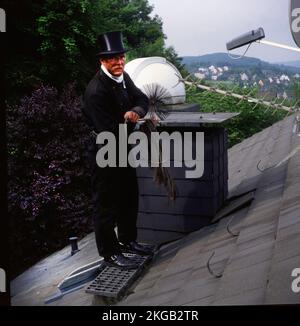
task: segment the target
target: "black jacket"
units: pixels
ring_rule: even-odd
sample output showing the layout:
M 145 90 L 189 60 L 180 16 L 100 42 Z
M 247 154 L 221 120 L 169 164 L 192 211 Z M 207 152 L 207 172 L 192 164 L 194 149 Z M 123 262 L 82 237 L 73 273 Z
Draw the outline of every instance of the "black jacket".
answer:
M 137 88 L 127 73 L 124 71 L 124 83 L 117 83 L 111 79 L 100 69 L 94 77 L 89 83 L 86 89 L 83 99 L 83 105 L 82 110 L 87 122 L 91 129 L 97 133 L 104 131 L 117 132 L 119 124 L 124 123 L 124 114 L 128 111 L 133 111 L 139 114 L 141 118 L 145 116 L 148 110 L 148 97 L 138 88 Z

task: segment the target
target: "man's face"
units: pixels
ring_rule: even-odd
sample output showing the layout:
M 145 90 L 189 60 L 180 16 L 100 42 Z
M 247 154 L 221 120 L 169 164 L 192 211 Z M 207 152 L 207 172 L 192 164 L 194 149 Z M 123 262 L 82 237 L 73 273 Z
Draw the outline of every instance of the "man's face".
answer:
M 124 71 L 125 63 L 126 59 L 125 58 L 125 54 L 119 54 L 109 58 L 104 58 L 100 60 L 101 62 L 112 75 L 117 77 L 122 75 Z

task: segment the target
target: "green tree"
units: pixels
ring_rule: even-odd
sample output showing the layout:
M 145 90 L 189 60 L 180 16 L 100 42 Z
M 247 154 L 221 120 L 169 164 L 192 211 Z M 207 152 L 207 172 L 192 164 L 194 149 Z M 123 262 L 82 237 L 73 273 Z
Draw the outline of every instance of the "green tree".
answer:
M 88 75 L 91 70 L 91 66 L 89 62 L 92 49 L 95 42 L 95 36 L 96 32 L 91 23 L 93 15 L 93 8 L 97 1 L 83 0 L 73 0 L 69 1 L 51 0 L 44 1 L 34 0 L 25 0 L 19 4 L 19 3 L 12 9 L 10 31 L 10 35 L 15 35 L 12 38 L 7 59 L 6 70 L 8 95 L 12 97 L 18 97 L 29 92 L 38 87 L 43 83 L 47 83 L 61 87 L 67 82 L 72 80 L 81 81 Z
M 202 112 L 239 112 L 239 115 L 224 123 L 224 127 L 228 130 L 229 145 L 230 147 L 240 142 L 258 132 L 268 127 L 284 118 L 287 114 L 284 110 L 274 110 L 266 108 L 265 106 L 259 105 L 254 109 L 254 104 L 246 101 L 239 102 L 241 100 L 228 96 L 224 97 L 223 95 L 207 91 L 201 91 L 195 87 L 191 88 L 187 89 L 187 102 L 192 103 L 198 103 Z M 249 89 L 243 89 L 241 88 L 234 91 L 241 94 L 245 94 L 249 93 Z M 252 94 L 257 92 L 257 88 L 252 89 Z
M 172 46 L 165 49 L 163 55 L 164 57 L 175 65 L 184 77 L 185 77 L 190 74 L 189 73 L 182 62 L 182 58 L 178 57 L 178 56 L 173 46 Z
M 6 68 L 8 95 L 12 98 L 18 98 L 43 84 L 50 84 L 61 90 L 65 84 L 71 81 L 76 81 L 81 92 L 88 81 L 95 72 L 98 66 L 96 54 L 97 50 L 97 35 L 103 32 L 122 29 L 126 45 L 132 51 L 128 51 L 128 60 L 146 56 L 165 56 L 181 69 L 180 60 L 173 48 L 165 48 L 165 36 L 162 29 L 162 20 L 158 16 L 150 17 L 153 7 L 145 0 L 71 0 L 67 1 L 55 0 L 25 0 L 18 4 L 14 3 L 15 7 L 13 11 L 10 31 L 16 36 L 12 38 Z
M 101 14 L 106 23 L 105 27 L 103 31 L 121 29 L 123 32 L 127 46 L 130 50 L 127 55 L 128 61 L 141 57 L 158 56 L 164 57 L 175 65 L 183 74 L 187 73 L 181 63 L 181 58 L 179 58 L 174 48 L 170 47 L 166 48 L 165 43 L 166 37 L 163 32 L 163 23 L 160 17 L 156 15 L 153 17 L 150 16 L 153 10 L 153 6 L 149 5 L 148 0 L 124 0 L 120 2 L 119 0 L 106 0 L 101 2 Z M 99 30 L 103 27 L 99 26 Z

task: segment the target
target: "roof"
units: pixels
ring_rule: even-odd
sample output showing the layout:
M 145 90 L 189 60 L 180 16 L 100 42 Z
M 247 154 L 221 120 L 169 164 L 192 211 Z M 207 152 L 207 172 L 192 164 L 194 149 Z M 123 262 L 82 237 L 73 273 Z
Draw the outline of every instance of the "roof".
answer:
M 161 247 L 148 270 L 135 284 L 130 294 L 117 305 L 151 306 L 156 305 L 218 305 L 287 304 L 300 303 L 300 294 L 292 291 L 292 283 L 295 279 L 291 272 L 300 266 L 300 138 L 296 131 L 294 114 L 229 149 L 229 197 L 235 199 L 246 193 L 253 192 L 254 197 L 251 203 L 233 212 L 214 223 L 188 235 L 181 239 Z M 69 272 L 83 265 L 99 259 L 93 235 L 89 235 L 79 243 L 80 252 L 70 257 L 70 248 L 63 249 L 40 262 L 11 282 L 12 305 L 43 305 L 46 297 L 56 292 L 56 286 Z M 49 304 L 50 305 L 100 305 L 104 302 L 81 289 Z

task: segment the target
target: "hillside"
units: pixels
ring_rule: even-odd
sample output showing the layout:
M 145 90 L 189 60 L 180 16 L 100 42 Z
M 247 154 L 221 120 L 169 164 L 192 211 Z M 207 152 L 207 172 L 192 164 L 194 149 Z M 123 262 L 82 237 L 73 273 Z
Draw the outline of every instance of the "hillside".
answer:
M 214 53 L 201 56 L 187 56 L 182 58 L 182 62 L 188 71 L 196 77 L 203 80 L 241 85 L 241 87 L 259 87 L 262 94 L 268 93 L 272 98 L 272 96 L 281 98 L 294 97 L 294 85 L 300 82 L 300 67 L 288 66 L 287 62 L 283 64 L 272 64 L 256 58 L 246 57 L 236 60 L 229 57 L 227 53 Z M 297 60 L 294 64 L 298 64 Z
M 296 73 L 300 73 L 300 61 L 287 62 L 283 62 L 276 64 L 272 64 L 265 61 L 259 60 L 261 59 L 246 56 L 238 60 L 230 58 L 227 53 L 214 53 L 200 56 L 188 56 L 182 57 L 182 63 L 186 65 L 187 69 L 192 70 L 192 69 L 202 65 L 210 65 L 225 66 L 225 65 L 233 67 L 259 67 L 263 69 L 269 69 L 279 71 L 283 73 L 292 72 Z
M 300 60 L 296 61 L 292 61 L 284 62 L 279 62 L 276 64 L 287 66 L 300 68 Z

